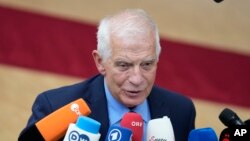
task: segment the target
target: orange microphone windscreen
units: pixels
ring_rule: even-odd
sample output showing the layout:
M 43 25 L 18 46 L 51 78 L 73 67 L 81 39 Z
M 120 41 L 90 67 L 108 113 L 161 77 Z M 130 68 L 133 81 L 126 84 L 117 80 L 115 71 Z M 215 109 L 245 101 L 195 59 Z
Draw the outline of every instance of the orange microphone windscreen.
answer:
M 84 100 L 80 98 L 80 99 L 74 101 L 66 105 L 55 111 L 49 115 L 42 119 L 38 122 L 36 124 L 37 129 L 38 129 L 42 136 L 43 136 L 44 140 L 48 141 L 57 140 L 64 136 L 70 123 L 75 123 L 79 115 L 83 115 L 86 116 L 90 114 L 91 112 L 90 108 L 88 106 Z

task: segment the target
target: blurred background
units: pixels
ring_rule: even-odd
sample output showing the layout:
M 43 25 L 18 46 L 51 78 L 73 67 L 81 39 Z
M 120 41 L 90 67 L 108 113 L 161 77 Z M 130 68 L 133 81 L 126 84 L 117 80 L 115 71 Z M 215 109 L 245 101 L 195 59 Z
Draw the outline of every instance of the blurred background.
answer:
M 159 64 L 156 84 L 187 96 L 193 100 L 197 111 L 196 128 L 213 127 L 218 136 L 225 127 L 220 121 L 218 117 L 221 111 L 226 107 L 234 110 L 243 121 L 250 118 L 250 74 L 250 11 L 250 0 L 226 0 L 220 3 L 216 3 L 212 0 L 144 0 L 107 0 L 103 1 L 87 0 L 0 0 L 0 123 L 0 140 L 17 140 L 18 135 L 25 126 L 31 113 L 31 107 L 37 95 L 46 90 L 83 81 L 87 78 L 97 73 L 91 55 L 91 51 L 96 48 L 96 28 L 100 19 L 115 12 L 129 8 L 142 8 L 155 20 L 158 25 L 161 37 L 162 52 Z

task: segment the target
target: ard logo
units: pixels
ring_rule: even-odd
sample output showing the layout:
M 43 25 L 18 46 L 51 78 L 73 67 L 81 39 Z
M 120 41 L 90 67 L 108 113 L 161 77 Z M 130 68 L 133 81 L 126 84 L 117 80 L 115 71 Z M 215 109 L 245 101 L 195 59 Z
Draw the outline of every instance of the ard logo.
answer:
M 117 129 L 112 129 L 114 130 L 111 130 L 109 135 L 108 136 L 108 141 L 120 141 L 122 136 L 121 131 Z

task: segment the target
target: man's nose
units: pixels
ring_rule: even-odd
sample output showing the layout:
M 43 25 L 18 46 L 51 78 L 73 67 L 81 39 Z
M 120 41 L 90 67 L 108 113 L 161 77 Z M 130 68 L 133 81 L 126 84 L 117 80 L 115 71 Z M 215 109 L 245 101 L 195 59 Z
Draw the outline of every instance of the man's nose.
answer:
M 143 80 L 142 71 L 141 73 L 140 67 L 134 67 L 131 72 L 130 76 L 129 77 L 129 82 L 133 84 L 133 85 L 140 86 L 138 85 L 142 84 Z

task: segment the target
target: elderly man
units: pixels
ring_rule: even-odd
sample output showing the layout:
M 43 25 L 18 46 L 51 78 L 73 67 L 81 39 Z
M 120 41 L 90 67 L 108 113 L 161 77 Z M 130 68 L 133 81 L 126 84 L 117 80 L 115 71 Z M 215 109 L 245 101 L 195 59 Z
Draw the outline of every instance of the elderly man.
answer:
M 159 41 L 159 35 L 157 27 L 153 21 L 143 10 L 137 9 L 129 9 L 120 12 L 112 16 L 104 18 L 100 23 L 98 30 L 97 37 L 98 42 L 97 49 L 92 52 L 93 57 L 96 66 L 100 74 L 97 75 L 83 82 L 73 85 L 47 91 L 39 95 L 33 105 L 32 110 L 33 112 L 28 122 L 26 129 L 41 119 L 59 108 L 76 99 L 82 98 L 86 101 L 92 112 L 89 116 L 101 123 L 100 134 L 101 132 L 101 141 L 105 139 L 109 126 L 116 124 L 119 125 L 124 114 L 132 110 L 141 115 L 144 123 L 144 131 L 143 140 L 145 140 L 146 134 L 146 127 L 149 120 L 165 116 L 169 117 L 172 123 L 176 141 L 186 141 L 189 133 L 194 128 L 195 120 L 195 109 L 191 100 L 184 96 L 156 86 L 154 84 L 159 56 L 161 51 L 161 47 Z

